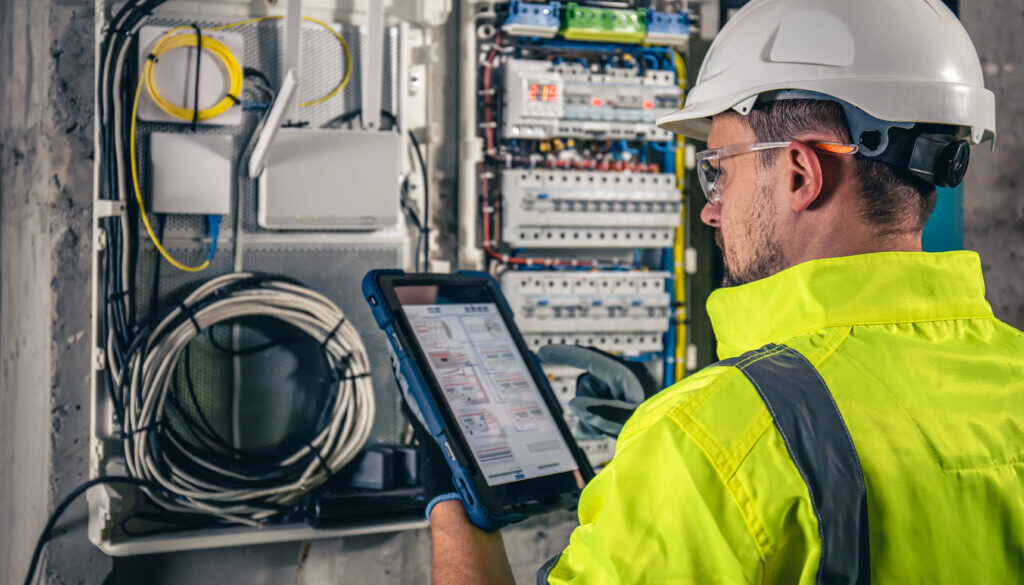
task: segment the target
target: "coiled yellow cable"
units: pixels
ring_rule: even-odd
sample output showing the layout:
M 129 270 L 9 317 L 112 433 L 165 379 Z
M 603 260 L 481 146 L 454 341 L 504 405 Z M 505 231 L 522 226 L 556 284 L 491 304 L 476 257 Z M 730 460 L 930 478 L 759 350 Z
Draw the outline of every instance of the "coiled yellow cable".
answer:
M 141 77 L 152 100 L 162 111 L 177 118 L 191 121 L 194 113 L 197 120 L 208 120 L 224 113 L 240 101 L 243 82 L 243 68 L 232 52 L 220 41 L 211 37 L 202 37 L 201 47 L 219 60 L 227 75 L 229 83 L 226 95 L 211 108 L 193 110 L 173 104 L 160 93 L 157 86 L 154 73 L 156 64 L 163 55 L 175 49 L 197 47 L 201 43 L 197 34 L 171 34 L 186 27 L 179 27 L 163 35 L 154 46 L 144 66 Z

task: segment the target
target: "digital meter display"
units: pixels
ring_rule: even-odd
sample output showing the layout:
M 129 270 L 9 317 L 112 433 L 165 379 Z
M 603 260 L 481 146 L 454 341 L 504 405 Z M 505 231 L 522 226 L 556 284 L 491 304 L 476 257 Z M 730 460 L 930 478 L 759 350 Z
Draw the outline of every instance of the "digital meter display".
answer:
M 550 103 L 559 101 L 560 97 L 558 91 L 558 86 L 554 84 L 529 83 L 527 89 L 527 99 L 531 102 L 546 102 Z

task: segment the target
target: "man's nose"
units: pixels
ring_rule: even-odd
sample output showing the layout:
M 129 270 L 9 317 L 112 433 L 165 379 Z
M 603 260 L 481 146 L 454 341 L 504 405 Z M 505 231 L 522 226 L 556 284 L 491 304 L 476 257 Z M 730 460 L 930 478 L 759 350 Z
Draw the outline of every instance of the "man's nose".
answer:
M 721 205 L 713 205 L 710 203 L 706 203 L 701 212 L 701 220 L 706 224 L 714 228 L 720 228 L 721 224 Z

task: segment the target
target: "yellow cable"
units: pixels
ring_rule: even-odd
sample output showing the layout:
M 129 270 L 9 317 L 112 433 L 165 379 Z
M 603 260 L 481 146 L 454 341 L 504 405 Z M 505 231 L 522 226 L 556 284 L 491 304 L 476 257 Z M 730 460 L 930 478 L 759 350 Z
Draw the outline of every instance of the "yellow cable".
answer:
M 209 259 L 197 266 L 188 266 L 179 262 L 168 253 L 155 234 L 146 212 L 139 183 L 136 149 L 136 128 L 138 116 L 138 106 L 144 83 L 145 76 L 140 76 L 134 98 L 131 117 L 129 143 L 131 176 L 134 192 L 142 219 L 150 239 L 161 254 L 172 266 L 186 272 L 198 272 L 207 268 L 211 264 Z M 172 34 L 176 29 L 172 29 L 165 36 Z
M 228 75 L 229 87 L 226 94 L 218 103 L 211 107 L 194 111 L 171 103 L 158 91 L 154 74 L 155 65 L 164 54 L 179 48 L 197 47 L 200 43 L 199 37 L 195 34 L 172 34 L 187 27 L 178 27 L 164 34 L 154 46 L 143 68 L 141 76 L 153 102 L 163 111 L 169 115 L 190 122 L 195 114 L 197 120 L 207 120 L 223 114 L 240 101 L 243 82 L 243 70 L 237 59 L 223 43 L 212 37 L 205 37 L 201 40 L 203 50 L 207 51 L 220 61 Z
M 684 317 L 688 310 L 686 306 L 685 239 L 686 203 L 684 165 L 685 159 L 684 155 L 685 139 L 681 139 L 677 144 L 675 155 L 675 171 L 678 184 L 681 190 L 681 196 L 683 203 L 681 207 L 681 221 L 676 230 L 673 247 L 674 279 L 674 296 L 676 303 L 681 305 L 684 309 Z M 674 368 L 674 377 L 677 381 L 685 375 L 685 366 L 687 342 L 687 327 L 685 323 L 685 319 L 681 319 L 674 313 L 676 346 L 674 350 L 675 359 Z M 673 51 L 678 85 L 680 89 L 680 97 L 684 98 L 683 93 L 686 81 L 686 69 L 685 62 L 677 51 Z
M 334 89 L 322 97 L 300 103 L 299 107 L 307 107 L 324 102 L 332 98 L 345 88 L 350 80 L 352 65 L 351 53 L 348 44 L 342 35 L 332 27 L 323 21 L 304 15 L 303 20 L 309 21 L 322 27 L 328 31 L 337 39 L 343 50 L 345 58 L 345 71 L 342 79 Z M 212 31 L 225 30 L 239 26 L 256 23 L 268 20 L 276 20 L 283 19 L 283 16 L 263 16 L 230 23 L 210 28 L 205 30 Z

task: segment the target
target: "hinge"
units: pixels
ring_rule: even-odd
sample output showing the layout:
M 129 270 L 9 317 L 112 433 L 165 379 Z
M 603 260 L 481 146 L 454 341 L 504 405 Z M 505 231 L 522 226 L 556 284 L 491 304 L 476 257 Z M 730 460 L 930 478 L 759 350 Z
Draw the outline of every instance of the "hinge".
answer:
M 97 228 L 96 233 L 96 240 L 95 244 L 98 251 L 102 251 L 106 249 L 108 238 L 106 230 L 102 228 Z

